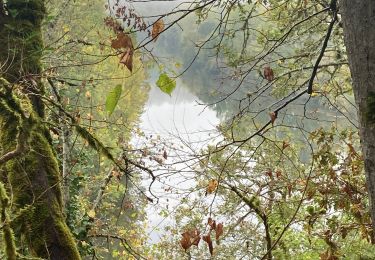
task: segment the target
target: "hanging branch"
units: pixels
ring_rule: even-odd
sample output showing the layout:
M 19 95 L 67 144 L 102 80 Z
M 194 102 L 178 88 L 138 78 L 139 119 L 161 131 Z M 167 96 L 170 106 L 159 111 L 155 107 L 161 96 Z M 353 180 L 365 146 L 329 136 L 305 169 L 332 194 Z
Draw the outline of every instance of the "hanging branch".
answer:
M 316 76 L 319 65 L 323 57 L 329 41 L 334 25 L 337 20 L 337 10 L 336 3 L 337 5 L 337 0 L 332 0 L 330 5 L 330 9 L 333 13 L 333 17 L 329 25 L 323 45 L 320 53 L 316 61 L 314 66 L 313 71 L 308 84 L 307 93 L 311 95 L 313 91 L 313 83 Z
M 251 209 L 262 219 L 263 225 L 265 230 L 265 234 L 267 247 L 267 251 L 266 256 L 268 260 L 272 260 L 272 239 L 270 233 L 268 219 L 267 215 L 261 210 L 260 206 L 259 206 L 254 203 L 255 197 L 253 197 L 250 199 L 248 198 L 239 191 L 235 186 L 228 184 L 227 184 L 233 192 L 235 192 L 238 197 Z
M 144 257 L 132 248 L 128 241 L 124 238 L 120 236 L 108 234 L 90 234 L 92 235 L 88 235 L 88 237 L 95 238 L 104 238 L 108 240 L 110 239 L 114 239 L 120 241 L 122 245 L 126 251 L 137 259 L 142 259 L 146 260 L 147 258 Z
M 114 158 L 114 156 L 106 146 L 96 137 L 83 127 L 79 125 L 75 117 L 68 112 L 60 104 L 44 96 L 40 96 L 44 99 L 56 107 L 72 121 L 72 125 L 76 130 L 77 133 L 86 141 L 87 141 L 91 148 L 102 154 L 114 164 L 119 170 L 125 174 L 130 174 L 127 168 L 122 165 L 119 161 Z M 150 194 L 157 199 L 157 197 L 152 193 L 151 188 L 152 184 L 155 182 L 156 178 L 152 170 L 130 159 L 124 154 L 122 154 L 122 158 L 126 164 L 130 164 L 136 167 L 141 170 L 146 172 L 150 175 L 152 180 L 149 189 Z M 111 180 L 112 176 L 107 175 L 104 185 L 108 185 L 109 181 Z M 144 194 L 149 201 L 154 201 L 145 194 Z
M 115 166 L 114 165 L 108 172 L 105 178 L 103 183 L 100 188 L 95 200 L 93 203 L 92 210 L 94 210 L 95 211 L 99 205 L 103 197 L 104 193 L 105 190 L 111 180 L 113 176 L 113 171 L 115 170 Z M 123 152 L 122 154 L 121 152 L 118 158 L 119 159 L 123 156 Z

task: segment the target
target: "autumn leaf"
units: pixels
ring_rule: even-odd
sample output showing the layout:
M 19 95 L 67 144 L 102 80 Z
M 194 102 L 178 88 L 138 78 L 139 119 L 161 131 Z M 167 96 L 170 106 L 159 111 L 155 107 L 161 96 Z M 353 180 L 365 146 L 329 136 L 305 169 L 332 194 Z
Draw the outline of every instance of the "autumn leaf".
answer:
M 199 243 L 201 238 L 200 235 L 200 231 L 197 229 L 191 229 L 193 230 L 189 230 L 183 233 L 182 234 L 182 238 L 180 241 L 181 246 L 182 246 L 185 251 L 189 249 L 192 245 L 198 246 Z
M 205 235 L 202 237 L 203 241 L 207 242 L 208 244 L 211 240 L 210 234 L 207 235 Z
M 217 189 L 218 185 L 218 181 L 216 180 L 210 180 L 207 187 L 206 192 L 207 194 L 211 194 L 212 193 Z
M 163 153 L 163 157 L 166 161 L 168 157 L 167 155 L 167 151 L 165 149 Z
M 210 234 L 206 235 L 201 238 L 208 244 L 210 254 L 213 255 L 213 245 Z
M 153 159 L 154 160 L 161 165 L 164 163 L 163 158 L 160 156 L 154 156 Z
M 127 67 L 128 68 L 130 72 L 132 72 L 133 64 L 133 50 L 128 49 L 121 54 L 120 55 L 120 63 Z
M 281 170 L 277 170 L 276 173 L 276 177 L 279 178 L 283 175 L 282 174 Z
M 218 241 L 220 237 L 223 233 L 223 223 L 219 223 L 218 225 L 217 223 L 216 230 L 216 242 L 219 243 Z
M 91 218 L 95 218 L 96 214 L 94 210 L 92 208 L 91 210 L 87 212 L 87 215 Z
M 216 228 L 216 221 L 214 220 L 210 217 L 208 219 L 208 224 L 211 228 L 211 230 L 215 230 Z
M 162 19 L 160 19 L 156 21 L 153 25 L 152 32 L 151 36 L 152 36 L 153 41 L 156 41 L 159 35 L 164 29 L 164 23 Z
M 129 35 L 125 34 L 124 32 L 120 32 L 117 34 L 117 38 L 112 40 L 111 43 L 111 47 L 117 50 L 124 49 L 129 49 L 127 48 L 133 49 L 133 46 L 132 41 Z
M 277 117 L 277 113 L 273 112 L 270 112 L 269 114 L 271 118 L 271 121 L 272 125 L 273 125 Z
M 288 184 L 287 188 L 288 192 L 288 196 L 290 197 L 291 196 L 293 187 L 292 184 Z
M 282 147 L 282 151 L 283 150 L 290 146 L 290 145 L 287 141 L 283 141 Z
M 268 81 L 272 81 L 274 78 L 274 73 L 272 69 L 268 66 L 264 67 L 264 78 L 268 80 Z
M 191 239 L 192 245 L 198 246 L 199 243 L 201 238 L 200 235 L 200 234 L 199 230 L 195 229 L 196 230 L 192 230 L 191 235 Z
M 120 50 L 121 52 L 119 55 L 120 59 L 120 63 L 124 65 L 128 68 L 130 72 L 132 72 L 133 62 L 133 58 L 134 48 L 130 36 L 124 33 L 125 32 L 120 32 L 117 34 L 117 38 L 112 40 L 111 43 L 111 47 L 117 50 Z
M 182 247 L 185 251 L 189 249 L 191 246 L 192 245 L 190 241 L 190 237 L 188 233 L 186 232 L 185 231 L 182 235 L 182 240 L 181 238 L 180 243 Z

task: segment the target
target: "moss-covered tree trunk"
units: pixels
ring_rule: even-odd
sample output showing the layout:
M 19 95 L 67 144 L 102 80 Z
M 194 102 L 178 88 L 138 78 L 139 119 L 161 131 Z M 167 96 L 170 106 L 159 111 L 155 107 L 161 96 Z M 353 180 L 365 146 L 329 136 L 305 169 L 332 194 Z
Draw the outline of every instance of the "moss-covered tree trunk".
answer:
M 340 9 L 342 16 L 345 40 L 351 73 L 353 81 L 353 89 L 358 109 L 360 135 L 365 169 L 367 186 L 369 194 L 370 204 L 370 210 L 373 230 L 375 231 L 375 0 L 342 0 L 340 3 Z M 373 232 L 373 243 L 375 243 L 375 232 Z
M 61 181 L 57 161 L 50 140 L 48 130 L 44 124 L 44 109 L 41 97 L 44 91 L 41 82 L 41 68 L 40 61 L 42 50 L 41 23 L 45 14 L 44 0 L 9 0 L 4 2 L 0 0 L 0 168 L 2 180 L 5 184 L 12 200 L 12 213 L 10 217 L 11 225 L 15 234 L 16 245 L 27 244 L 26 252 L 36 256 L 48 259 L 67 259 L 72 260 L 80 258 L 74 239 L 65 222 L 62 205 L 62 198 L 60 186 Z

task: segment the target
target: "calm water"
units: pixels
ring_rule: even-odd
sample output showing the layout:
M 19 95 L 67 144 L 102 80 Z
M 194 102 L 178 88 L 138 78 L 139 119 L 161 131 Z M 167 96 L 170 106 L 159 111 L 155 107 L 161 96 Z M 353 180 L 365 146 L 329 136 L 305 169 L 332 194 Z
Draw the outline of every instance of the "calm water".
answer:
M 162 165 L 152 160 L 145 160 L 146 165 L 153 168 L 158 179 L 152 187 L 152 191 L 159 199 L 158 203 L 149 203 L 146 210 L 148 218 L 148 230 L 151 243 L 156 243 L 164 233 L 163 227 L 175 221 L 167 214 L 174 211 L 183 197 L 183 191 L 196 184 L 191 178 L 194 173 L 190 167 L 190 162 L 185 163 L 180 161 L 190 158 L 206 146 L 220 139 L 216 126 L 239 110 L 238 100 L 250 93 L 256 91 L 258 86 L 265 84 L 257 72 L 251 73 L 236 93 L 226 100 L 217 105 L 206 107 L 197 103 L 211 103 L 217 101 L 235 88 L 238 81 L 232 78 L 222 79 L 227 76 L 225 71 L 219 69 L 215 58 L 207 51 L 203 51 L 185 74 L 177 79 L 177 86 L 171 97 L 158 89 L 155 84 L 157 80 L 159 73 L 165 70 L 170 74 L 183 70 L 190 62 L 194 56 L 196 49 L 190 39 L 198 39 L 205 36 L 213 25 L 209 23 L 203 24 L 202 29 L 192 31 L 181 22 L 182 29 L 176 26 L 160 37 L 151 47 L 154 54 L 167 64 L 165 68 L 160 71 L 152 70 L 148 82 L 151 86 L 149 97 L 142 115 L 139 127 L 144 133 L 146 137 L 134 140 L 137 147 L 151 147 L 153 154 L 163 161 Z M 333 105 L 323 98 L 316 98 L 310 99 L 306 96 L 293 103 L 279 115 L 278 123 L 292 126 L 288 131 L 292 134 L 295 142 L 305 140 L 293 126 L 300 127 L 309 130 L 313 130 L 321 126 L 329 126 L 334 123 L 343 127 L 356 125 L 356 111 L 350 104 L 346 104 L 344 112 L 353 122 L 349 122 Z M 275 103 L 278 99 L 271 97 L 270 90 L 264 92 L 252 105 L 249 113 L 257 114 L 256 119 L 259 124 L 269 119 L 269 112 L 281 103 Z M 169 3 L 160 4 L 153 3 L 137 4 L 141 14 L 153 15 L 160 14 L 172 9 L 178 2 L 173 6 Z M 168 152 L 168 159 L 161 158 L 164 149 Z M 147 191 L 150 179 L 143 181 L 143 185 Z M 181 65 L 182 69 L 176 69 L 175 64 Z M 249 127 L 249 134 L 255 131 Z M 304 117 L 307 110 L 309 119 Z M 311 155 L 300 155 L 307 158 Z M 169 193 L 170 188 L 174 192 Z

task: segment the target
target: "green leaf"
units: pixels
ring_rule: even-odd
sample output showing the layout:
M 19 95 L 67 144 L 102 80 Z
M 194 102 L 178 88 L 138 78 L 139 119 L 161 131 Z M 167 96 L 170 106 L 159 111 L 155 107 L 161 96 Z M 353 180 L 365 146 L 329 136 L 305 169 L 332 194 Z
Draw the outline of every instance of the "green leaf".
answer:
M 106 106 L 106 111 L 108 111 L 110 117 L 118 103 L 119 100 L 121 96 L 122 91 L 122 87 L 121 85 L 117 85 L 114 89 L 111 90 L 107 96 L 106 101 L 105 108 Z
M 157 80 L 156 84 L 160 89 L 162 91 L 167 94 L 171 96 L 171 94 L 175 88 L 176 86 L 176 82 L 175 80 L 170 78 L 166 73 L 161 73 L 163 74 L 160 74 L 158 81 Z
M 16 18 L 18 16 L 19 12 L 19 10 L 15 9 L 8 9 L 9 14 L 10 12 L 11 17 Z

